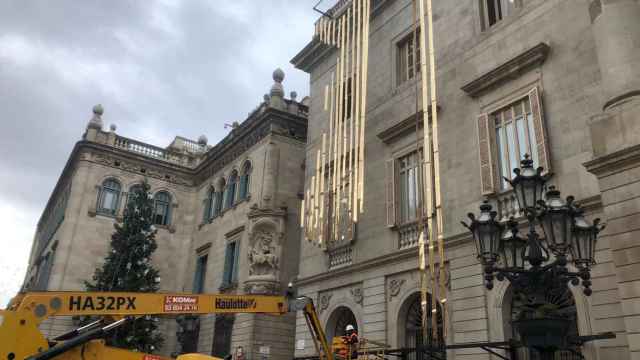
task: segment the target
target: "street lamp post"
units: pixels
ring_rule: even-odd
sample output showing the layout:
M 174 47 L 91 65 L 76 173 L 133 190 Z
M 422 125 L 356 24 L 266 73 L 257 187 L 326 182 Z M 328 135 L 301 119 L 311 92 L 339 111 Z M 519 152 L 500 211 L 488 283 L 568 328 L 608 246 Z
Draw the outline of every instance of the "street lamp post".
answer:
M 598 218 L 590 225 L 584 217 L 584 212 L 574 201 L 572 195 L 563 200 L 555 186 L 546 186 L 550 175 L 544 175 L 541 167 L 534 169 L 532 160 L 526 154 L 520 168 L 514 169 L 515 178 L 506 180 L 511 184 L 521 210 L 528 224 L 526 238 L 520 238 L 517 219 L 511 218 L 504 224 L 496 220 L 497 214 L 486 200 L 480 207 L 480 215 L 467 214 L 471 222 L 462 224 L 470 230 L 475 240 L 479 258 L 484 270 L 485 287 L 491 291 L 494 279 L 500 281 L 509 280 L 515 294 L 529 300 L 526 308 L 513 323 L 525 346 L 538 350 L 544 359 L 552 359 L 556 351 L 567 347 L 567 334 L 570 321 L 558 311 L 558 305 L 549 300 L 568 293 L 568 282 L 577 287 L 581 282 L 585 296 L 591 296 L 590 269 L 595 263 L 595 246 L 598 233 L 604 228 Z M 571 260 L 578 271 L 571 272 L 567 267 Z M 538 233 L 537 228 L 542 228 L 542 236 Z

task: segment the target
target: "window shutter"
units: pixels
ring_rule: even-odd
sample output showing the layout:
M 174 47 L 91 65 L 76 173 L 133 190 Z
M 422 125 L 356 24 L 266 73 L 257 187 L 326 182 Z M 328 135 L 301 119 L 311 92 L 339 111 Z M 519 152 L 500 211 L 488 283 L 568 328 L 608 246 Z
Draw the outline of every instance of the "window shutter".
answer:
M 244 200 L 247 196 L 247 185 L 248 175 L 242 175 L 240 179 L 240 194 L 239 198 L 240 200 Z
M 394 159 L 390 159 L 386 161 L 385 168 L 385 186 L 386 202 L 387 222 L 387 226 L 391 227 L 396 225 L 396 217 L 395 194 L 395 168 Z
M 232 243 L 228 243 L 226 247 L 225 254 L 225 258 L 223 274 L 223 285 L 228 285 L 230 282 L 231 278 L 230 273 L 231 273 L 231 269 L 230 268 L 232 264 L 231 263 L 233 256 L 234 256 L 231 250 L 232 250 Z
M 543 111 L 540 93 L 538 87 L 534 87 L 528 94 L 532 112 L 534 129 L 537 148 L 539 164 L 537 165 L 544 168 L 544 172 L 547 173 L 551 172 L 551 163 L 549 154 L 547 134 L 543 115 Z
M 199 259 L 196 259 L 196 270 L 194 276 L 192 287 L 192 293 L 196 293 L 194 294 L 200 293 L 200 288 L 199 286 L 201 282 L 201 272 L 200 263 Z
M 171 225 L 172 216 L 173 210 L 173 204 L 170 199 L 170 201 L 165 205 L 167 206 L 165 224 L 163 224 L 168 226 Z
M 492 128 L 489 122 L 489 116 L 486 112 L 477 117 L 479 151 L 480 163 L 480 169 L 482 192 L 483 195 L 493 194 L 496 191 L 495 186 L 496 186 L 494 166 L 493 146 L 495 143 Z
M 204 223 L 208 222 L 210 213 L 210 206 L 211 202 L 210 202 L 208 197 L 203 200 L 203 213 L 202 222 Z
M 103 188 L 104 187 L 100 186 L 98 187 L 97 188 L 97 192 L 96 207 L 96 211 L 98 211 L 102 209 L 103 207 L 103 202 L 102 198 L 103 192 Z
M 115 192 L 116 196 L 115 207 L 113 211 L 115 216 L 116 214 L 117 216 L 121 215 L 120 207 L 122 198 L 124 193 L 120 191 L 117 191 Z
M 226 186 L 223 191 L 222 194 L 222 207 L 223 209 L 227 209 L 228 207 L 229 187 L 229 186 Z
M 232 271 L 232 283 L 237 283 L 238 279 L 238 270 L 239 266 L 238 262 L 239 260 L 240 246 L 239 240 L 234 243 L 234 257 Z

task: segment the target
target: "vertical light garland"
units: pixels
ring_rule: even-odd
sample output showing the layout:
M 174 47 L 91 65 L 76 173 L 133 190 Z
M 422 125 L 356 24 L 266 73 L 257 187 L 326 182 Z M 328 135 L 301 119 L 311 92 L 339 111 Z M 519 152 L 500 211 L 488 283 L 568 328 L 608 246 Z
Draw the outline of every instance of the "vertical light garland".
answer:
M 423 177 L 423 203 L 425 207 L 426 223 L 419 235 L 419 269 L 421 273 L 421 302 L 423 313 L 431 312 L 432 322 L 431 326 L 433 338 L 437 339 L 437 325 L 438 299 L 443 313 L 443 335 L 447 337 L 447 325 L 445 264 L 443 219 L 440 176 L 437 105 L 434 40 L 432 0 L 417 0 L 420 29 L 419 43 L 420 47 L 420 57 L 423 115 Z M 436 276 L 436 245 L 439 259 L 438 276 Z M 426 330 L 428 316 L 423 316 L 423 325 Z M 427 53 L 429 62 L 429 79 L 427 79 Z M 427 257 L 425 246 L 428 252 L 428 268 L 426 263 Z M 428 48 L 425 40 L 428 36 Z M 425 24 L 425 12 L 427 20 Z M 414 2 L 414 12 L 416 7 Z
M 364 182 L 364 140 L 366 116 L 366 99 L 370 0 L 354 0 L 343 9 L 334 9 L 331 16 L 324 16 L 316 22 L 314 34 L 315 41 L 335 48 L 336 65 L 324 90 L 323 109 L 328 112 L 328 131 L 321 132 L 316 149 L 312 151 L 311 161 L 315 160 L 308 175 L 304 199 L 301 203 L 302 212 L 300 221 L 306 238 L 322 246 L 328 241 L 341 241 L 351 236 L 353 227 L 363 210 Z
M 438 128 L 437 97 L 435 58 L 434 31 L 433 26 L 433 13 L 432 0 L 427 0 L 427 4 L 429 31 L 430 85 L 431 83 L 431 110 L 433 141 L 434 182 L 435 202 L 437 229 L 436 227 L 439 262 L 439 299 L 441 303 L 443 314 L 443 335 L 446 339 L 447 333 L 447 295 L 446 291 L 444 239 L 444 217 L 442 205 L 442 197 L 440 177 L 439 136 Z

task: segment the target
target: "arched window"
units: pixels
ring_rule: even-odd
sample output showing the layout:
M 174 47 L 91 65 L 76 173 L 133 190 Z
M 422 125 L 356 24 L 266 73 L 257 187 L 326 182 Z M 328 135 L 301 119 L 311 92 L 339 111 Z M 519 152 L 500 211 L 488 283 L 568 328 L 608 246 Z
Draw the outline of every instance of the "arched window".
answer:
M 553 292 L 545 290 L 534 295 L 525 297 L 514 292 L 512 288 L 509 288 L 503 299 L 503 315 L 505 331 L 505 341 L 511 336 L 514 340 L 520 340 L 519 334 L 516 328 L 510 323 L 522 316 L 523 312 L 531 311 L 532 305 L 539 302 L 547 304 L 556 308 L 556 311 L 569 321 L 568 337 L 574 337 L 579 336 L 577 320 L 577 312 L 575 302 L 573 295 L 568 287 L 563 290 Z M 568 349 L 555 352 L 555 359 L 560 360 L 576 360 L 583 359 L 580 345 L 573 345 Z M 541 358 L 537 351 L 532 349 L 530 350 L 525 347 L 516 348 L 515 355 L 515 360 L 536 360 Z
M 239 191 L 238 200 L 244 200 L 248 197 L 249 193 L 249 188 L 251 171 L 252 169 L 250 161 L 246 161 L 242 168 L 242 172 L 240 178 L 240 186 Z
M 98 205 L 97 210 L 99 213 L 111 215 L 116 215 L 118 207 L 121 187 L 119 182 L 114 179 L 106 179 L 103 183 L 100 189 Z
M 400 338 L 404 343 L 404 347 L 411 348 L 418 348 L 419 346 L 426 345 L 437 350 L 440 354 L 439 358 L 444 358 L 446 357 L 442 311 L 440 304 L 436 302 L 436 312 L 429 311 L 426 321 L 427 327 L 427 333 L 425 338 L 423 319 L 423 313 L 420 298 L 420 293 L 415 293 L 406 301 L 400 314 L 399 324 L 403 327 L 400 331 Z M 407 360 L 421 360 L 427 358 L 426 354 L 419 352 L 414 352 L 407 355 Z M 434 335 L 433 326 L 433 316 L 436 315 L 436 323 L 437 329 Z M 431 295 L 428 293 L 427 306 L 431 303 Z M 424 343 L 426 339 L 427 344 Z
M 236 187 L 238 179 L 238 173 L 235 169 L 231 174 L 229 178 L 229 181 L 226 188 L 225 199 L 225 209 L 229 208 L 234 205 L 236 192 Z
M 215 216 L 217 216 L 222 211 L 223 207 L 223 199 L 224 191 L 226 183 L 224 179 L 222 179 L 224 178 L 220 179 L 217 186 L 218 190 L 217 190 L 214 203 L 215 203 Z
M 214 201 L 215 199 L 215 189 L 214 187 L 210 187 L 207 193 L 206 197 L 203 201 L 204 206 L 203 215 L 203 223 L 208 221 L 214 217 L 215 207 Z
M 167 192 L 161 191 L 156 194 L 154 198 L 154 223 L 158 225 L 170 225 L 171 196 Z
M 332 312 L 327 321 L 326 328 L 326 335 L 329 342 L 332 338 L 346 335 L 346 325 L 353 325 L 356 331 L 358 331 L 358 326 L 356 318 L 352 310 L 345 306 L 339 306 Z
M 127 196 L 127 204 L 134 201 L 136 197 L 136 195 L 143 192 L 144 190 L 142 184 L 135 184 L 130 187 Z

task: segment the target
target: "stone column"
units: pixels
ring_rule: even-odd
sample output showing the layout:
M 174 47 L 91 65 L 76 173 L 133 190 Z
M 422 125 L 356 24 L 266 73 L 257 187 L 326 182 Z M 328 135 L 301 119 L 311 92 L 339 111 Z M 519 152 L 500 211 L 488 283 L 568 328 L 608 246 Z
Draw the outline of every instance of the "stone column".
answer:
M 627 99 L 640 96 L 640 5 L 637 0 L 593 0 L 590 9 L 593 25 L 593 29 L 606 99 L 604 108 L 607 109 L 617 105 Z
M 590 126 L 594 159 L 585 163 L 586 169 L 598 177 L 607 228 L 598 241 L 609 243 L 617 277 L 622 313 L 610 315 L 624 318 L 627 342 L 630 352 L 630 359 L 640 360 L 640 241 L 640 198 L 636 195 L 640 193 L 640 4 L 637 0 L 593 0 L 590 9 L 605 98 L 603 102 L 603 112 L 592 117 Z M 624 337 L 625 333 L 617 336 Z

